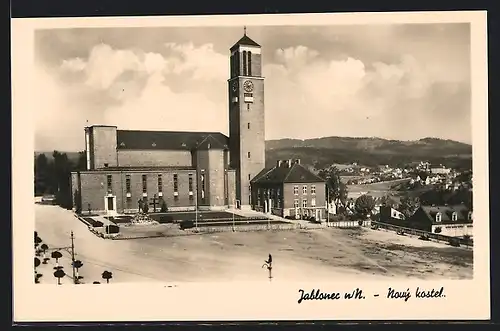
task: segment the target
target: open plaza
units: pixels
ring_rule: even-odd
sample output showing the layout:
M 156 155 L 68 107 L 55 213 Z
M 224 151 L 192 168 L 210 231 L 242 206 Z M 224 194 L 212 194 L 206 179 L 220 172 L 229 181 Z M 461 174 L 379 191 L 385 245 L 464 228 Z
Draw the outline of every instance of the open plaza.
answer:
M 107 240 L 93 234 L 84 223 L 77 218 L 73 212 L 56 206 L 35 204 L 36 230 L 49 249 L 70 246 L 70 233 L 74 232 L 75 257 L 83 262 L 83 266 L 79 271 L 83 283 L 91 284 L 95 281 L 106 283 L 100 276 L 104 270 L 114 273 L 110 282 L 161 282 L 165 283 L 242 281 L 266 279 L 269 273 L 261 267 L 270 253 L 273 257 L 273 281 L 298 280 L 322 281 L 329 279 L 343 280 L 355 276 L 359 279 L 471 279 L 473 275 L 473 253 L 470 249 L 454 247 L 441 243 L 420 240 L 410 236 L 400 236 L 395 233 L 361 227 L 353 229 L 332 228 L 273 231 L 228 232 L 181 235 L 182 230 L 175 229 L 180 235 L 128 240 Z M 53 275 L 54 262 L 52 258 L 47 264 L 42 264 L 36 269 L 42 274 L 41 283 L 57 284 L 57 280 Z M 72 283 L 70 253 L 61 249 L 63 257 L 57 262 L 63 266 L 67 276 L 61 280 L 62 285 Z M 136 225 L 143 228 L 151 225 Z

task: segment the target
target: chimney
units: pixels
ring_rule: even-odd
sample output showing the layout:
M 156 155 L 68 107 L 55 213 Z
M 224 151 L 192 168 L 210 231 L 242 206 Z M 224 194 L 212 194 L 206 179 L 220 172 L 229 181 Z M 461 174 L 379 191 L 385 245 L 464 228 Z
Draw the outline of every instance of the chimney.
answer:
M 277 168 L 281 167 L 282 163 L 282 160 L 277 160 L 277 165 L 276 166 Z

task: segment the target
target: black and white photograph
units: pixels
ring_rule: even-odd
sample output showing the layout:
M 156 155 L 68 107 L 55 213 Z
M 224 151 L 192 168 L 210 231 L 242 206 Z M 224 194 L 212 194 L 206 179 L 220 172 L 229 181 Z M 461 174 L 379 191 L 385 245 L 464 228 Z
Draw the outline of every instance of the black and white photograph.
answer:
M 359 300 L 359 307 L 378 305 L 411 316 L 427 306 L 434 307 L 467 301 L 482 300 L 474 316 L 488 315 L 489 297 L 480 296 L 489 287 L 489 232 L 488 191 L 485 14 L 466 12 L 456 15 L 414 13 L 405 21 L 404 14 L 362 14 L 224 16 L 199 18 L 164 17 L 39 20 L 18 23 L 17 31 L 27 39 L 13 46 L 13 89 L 14 143 L 19 154 L 14 159 L 14 182 L 21 176 L 14 205 L 14 245 L 25 249 L 14 257 L 19 286 L 33 288 L 31 297 L 75 291 L 79 293 L 120 292 L 116 300 L 138 301 L 126 288 L 157 288 L 167 295 L 201 283 L 207 293 L 227 287 L 224 300 L 235 300 L 230 292 L 249 283 L 257 296 L 294 282 L 285 298 L 274 297 L 245 307 L 288 301 L 286 305 L 298 309 L 335 311 L 342 300 L 345 318 L 365 318 L 351 301 Z M 196 310 L 178 315 L 164 311 L 163 319 L 185 316 L 196 318 Z

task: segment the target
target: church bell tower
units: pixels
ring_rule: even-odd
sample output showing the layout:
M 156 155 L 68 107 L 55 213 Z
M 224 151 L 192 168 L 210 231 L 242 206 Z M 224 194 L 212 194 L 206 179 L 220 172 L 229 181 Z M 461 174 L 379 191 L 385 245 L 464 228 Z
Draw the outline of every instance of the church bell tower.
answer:
M 264 100 L 264 80 L 262 73 L 261 46 L 247 36 L 245 27 L 244 35 L 235 45 L 230 48 L 230 76 L 228 80 L 229 104 L 229 134 L 230 164 L 231 168 L 236 169 L 236 203 L 243 208 L 251 208 L 251 191 L 250 182 L 265 166 L 265 123 Z

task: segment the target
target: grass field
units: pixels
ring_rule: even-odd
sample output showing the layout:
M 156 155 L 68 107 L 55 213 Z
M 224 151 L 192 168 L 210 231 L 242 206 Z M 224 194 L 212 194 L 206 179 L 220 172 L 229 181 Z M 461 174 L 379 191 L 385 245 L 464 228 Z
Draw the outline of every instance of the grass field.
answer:
M 228 212 L 222 211 L 199 211 L 196 217 L 196 213 L 192 211 L 185 212 L 176 212 L 160 213 L 150 214 L 149 216 L 153 219 L 157 221 L 161 222 L 162 217 L 167 216 L 172 219 L 176 221 L 191 220 L 195 220 L 197 216 L 198 221 L 202 222 L 205 220 L 228 219 L 232 219 L 234 217 L 235 220 L 246 220 L 246 217 Z
M 40 236 L 49 247 L 68 246 L 70 231 L 74 232 L 77 257 L 85 263 L 80 272 L 86 282 L 100 279 L 100 275 L 105 269 L 113 272 L 112 282 L 190 282 L 201 281 L 216 282 L 265 279 L 268 275 L 261 267 L 270 252 L 273 256 L 273 271 L 274 281 L 307 279 L 311 281 L 329 279 L 389 279 L 472 279 L 472 251 L 432 242 L 427 242 L 389 232 L 366 229 L 353 230 L 332 228 L 313 230 L 237 232 L 128 240 L 107 240 L 99 238 L 88 231 L 87 226 L 74 217 L 71 212 L 55 206 L 35 205 L 36 229 Z M 50 266 L 41 266 L 48 269 L 41 282 L 56 284 Z M 62 252 L 64 257 L 61 261 L 68 274 L 70 270 L 68 253 Z M 69 283 L 66 278 L 62 283 Z M 167 226 L 162 224 L 157 227 Z
M 375 197 L 381 197 L 388 194 L 396 196 L 402 193 L 396 189 L 391 188 L 395 185 L 401 184 L 409 181 L 409 179 L 399 179 L 397 180 L 387 181 L 369 184 L 355 185 L 347 185 L 348 193 L 348 198 L 355 198 L 364 193 L 366 193 Z

